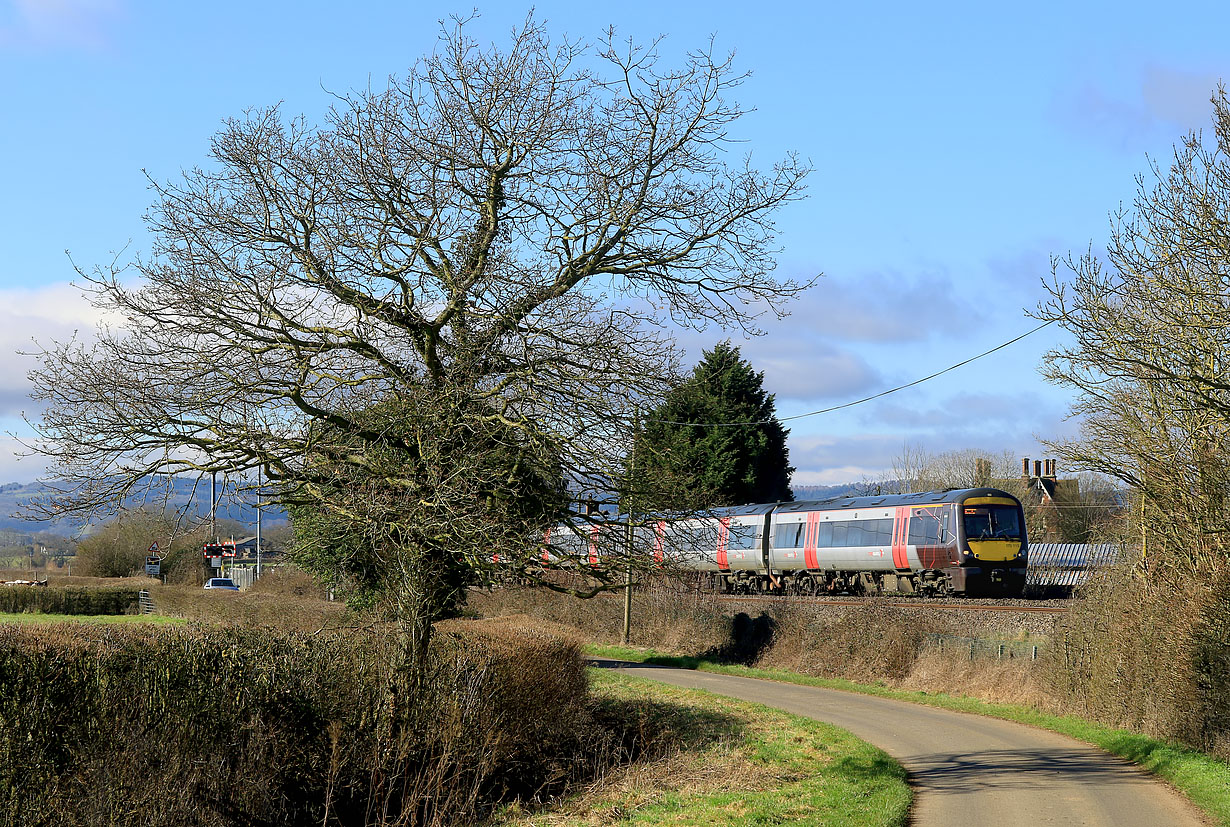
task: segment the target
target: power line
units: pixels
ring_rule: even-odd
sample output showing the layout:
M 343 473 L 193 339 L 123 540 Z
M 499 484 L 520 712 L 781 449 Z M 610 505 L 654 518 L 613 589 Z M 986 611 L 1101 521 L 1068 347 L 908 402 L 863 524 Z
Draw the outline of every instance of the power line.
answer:
M 1009 346 L 1033 334 L 1054 323 L 1058 319 L 1052 319 L 990 349 L 929 375 L 904 384 L 857 400 L 818 410 L 786 417 L 781 417 L 774 420 L 762 420 L 739 422 L 697 423 L 647 418 L 643 421 L 662 424 L 683 425 L 691 425 L 701 427 L 741 427 L 768 424 L 774 421 L 783 422 L 815 416 L 863 404 L 917 385 L 964 366 Z

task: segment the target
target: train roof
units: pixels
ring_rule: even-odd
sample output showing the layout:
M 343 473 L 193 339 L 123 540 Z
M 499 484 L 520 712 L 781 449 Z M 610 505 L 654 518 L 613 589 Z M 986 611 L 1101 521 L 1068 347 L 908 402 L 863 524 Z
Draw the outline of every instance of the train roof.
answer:
M 839 497 L 827 499 L 782 503 L 777 506 L 777 510 L 784 513 L 819 510 L 836 510 L 904 506 L 916 506 L 962 502 L 970 497 L 1006 497 L 1018 502 L 1018 498 L 1007 492 L 992 488 L 970 488 L 968 489 L 949 489 L 937 491 L 862 497 Z
M 700 520 L 727 517 L 761 515 L 771 512 L 792 513 L 820 510 L 850 510 L 883 507 L 936 505 L 961 502 L 973 497 L 1004 497 L 1019 503 L 1019 499 L 1010 493 L 999 489 L 984 487 L 861 497 L 838 497 L 826 499 L 757 504 L 712 508 L 694 513 L 676 514 L 648 513 L 636 515 L 638 522 L 646 524 L 661 520 L 669 522 Z M 591 526 L 622 524 L 627 515 L 603 515 L 602 519 L 580 518 L 572 525 L 583 526 L 587 523 Z

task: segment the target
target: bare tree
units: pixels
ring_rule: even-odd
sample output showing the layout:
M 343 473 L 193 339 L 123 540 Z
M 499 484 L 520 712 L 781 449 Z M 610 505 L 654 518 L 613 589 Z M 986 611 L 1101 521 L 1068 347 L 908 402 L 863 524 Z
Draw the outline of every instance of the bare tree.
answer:
M 1044 376 L 1079 393 L 1072 412 L 1082 421 L 1081 438 L 1051 446 L 1073 467 L 1096 472 L 1142 492 L 1146 509 L 1156 508 L 1158 543 L 1169 543 L 1187 573 L 1223 555 L 1230 526 L 1227 497 L 1230 480 L 1230 266 L 1230 109 L 1223 89 L 1213 99 L 1215 112 L 1212 142 L 1194 133 L 1177 148 L 1170 170 L 1152 169 L 1158 181 L 1151 187 L 1140 177 L 1134 207 L 1116 214 L 1105 261 L 1090 253 L 1056 262 L 1050 300 L 1038 310 L 1039 318 L 1056 321 L 1073 334 L 1074 344 L 1047 354 Z M 1071 276 L 1064 281 L 1057 273 L 1065 264 Z
M 1152 180 L 1139 177 L 1134 204 L 1114 215 L 1105 259 L 1088 252 L 1055 262 L 1049 300 L 1036 312 L 1039 318 L 1056 322 L 1070 333 L 1073 342 L 1046 355 L 1045 377 L 1078 393 L 1071 413 L 1081 421 L 1081 437 L 1051 446 L 1069 467 L 1097 472 L 1133 490 L 1134 535 L 1144 552 L 1133 566 L 1131 588 L 1110 588 L 1103 611 L 1119 626 L 1115 651 L 1082 655 L 1102 671 L 1089 677 L 1113 685 L 1125 708 L 1143 710 L 1162 731 L 1202 743 L 1225 737 L 1230 711 L 1225 692 L 1226 658 L 1230 637 L 1230 421 L 1230 106 L 1223 88 L 1214 94 L 1212 133 L 1190 135 L 1177 147 L 1168 169 L 1152 165 Z M 1156 724 L 1158 709 L 1172 720 Z
M 98 306 L 125 325 L 102 330 L 94 344 L 50 343 L 31 377 L 45 407 L 34 448 L 50 457 L 60 486 L 35 509 L 45 514 L 95 514 L 115 509 L 138 488 L 174 475 L 262 471 L 271 483 L 270 499 L 363 529 L 377 578 L 423 646 L 433 618 L 450 610 L 469 576 L 494 559 L 526 561 L 538 551 L 525 530 L 555 518 L 560 505 L 548 495 L 538 510 L 492 508 L 504 496 L 538 490 L 551 472 L 574 488 L 601 487 L 619 475 L 634 406 L 660 397 L 676 367 L 664 326 L 722 324 L 754 330 L 755 320 L 807 286 L 773 277 L 773 213 L 802 194 L 807 166 L 790 156 L 762 174 L 745 159 L 728 163 L 729 131 L 743 111 L 726 97 L 744 78 L 709 50 L 690 53 L 679 68 L 661 68 L 658 41 L 644 48 L 606 34 L 596 48 L 553 40 L 530 18 L 505 48 L 479 47 L 460 19 L 444 25 L 436 51 L 386 88 L 343 96 L 319 128 L 267 108 L 227 122 L 213 140 L 210 163 L 170 183 L 153 182 L 158 199 L 146 220 L 156 239 L 152 254 L 123 269 L 105 267 L 82 273 Z

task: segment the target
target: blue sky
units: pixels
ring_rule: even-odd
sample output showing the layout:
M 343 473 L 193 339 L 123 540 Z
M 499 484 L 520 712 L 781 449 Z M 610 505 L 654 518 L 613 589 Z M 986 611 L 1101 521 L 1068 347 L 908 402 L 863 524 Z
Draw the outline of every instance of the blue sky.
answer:
M 1165 162 L 1181 134 L 1208 125 L 1214 85 L 1230 73 L 1230 3 L 1151 3 L 660 3 L 581 4 L 536 2 L 534 14 L 556 33 L 593 40 L 609 25 L 639 41 L 663 34 L 666 60 L 714 37 L 719 51 L 735 50 L 737 67 L 753 72 L 738 99 L 755 110 L 739 123 L 739 135 L 762 168 L 792 149 L 813 163 L 809 197 L 779 215 L 780 271 L 789 276 L 825 275 L 766 336 L 740 343 L 787 416 L 847 402 L 926 375 L 1012 338 L 1035 324 L 1022 313 L 1040 300 L 1051 255 L 1105 244 L 1111 211 L 1134 196 L 1134 176 L 1147 170 L 1149 156 Z M 62 338 L 94 325 L 93 313 L 70 286 L 72 260 L 87 267 L 148 248 L 141 216 L 152 200 L 142 170 L 160 181 L 205 161 L 209 140 L 225 117 L 281 101 L 284 112 L 319 120 L 335 93 L 382 82 L 434 47 L 440 18 L 470 11 L 470 5 L 432 2 L 160 3 L 132 0 L 0 0 L 0 351 L 0 429 L 23 435 L 20 411 L 31 409 L 25 381 L 32 339 Z M 879 474 L 908 441 L 932 452 L 969 448 L 1042 457 L 1037 439 L 1072 433 L 1065 393 L 1042 382 L 1035 368 L 1062 333 L 1050 328 L 970 366 L 873 403 L 789 423 L 796 484 L 845 482 Z M 529 6 L 502 3 L 479 7 L 478 37 L 502 41 Z M 28 481 L 42 470 L 37 460 L 13 461 L 10 439 L 0 445 L 0 481 Z M 693 359 L 725 334 L 712 331 L 683 338 Z

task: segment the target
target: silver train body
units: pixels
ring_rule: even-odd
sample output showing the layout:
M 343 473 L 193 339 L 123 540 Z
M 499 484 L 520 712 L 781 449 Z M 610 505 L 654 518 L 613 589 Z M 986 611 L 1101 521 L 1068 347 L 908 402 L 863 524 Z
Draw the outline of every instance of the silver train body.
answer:
M 729 593 L 827 594 L 891 592 L 1016 597 L 1024 590 L 1028 545 L 1021 502 L 1009 493 L 988 487 L 908 494 L 755 505 L 718 509 L 683 519 L 648 519 L 638 522 L 630 532 L 635 554 L 647 554 L 664 568 L 698 572 L 718 590 Z M 609 523 L 577 529 L 560 527 L 548 535 L 547 559 L 594 564 L 629 537 L 626 523 Z

